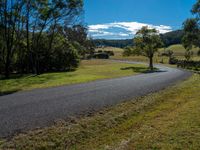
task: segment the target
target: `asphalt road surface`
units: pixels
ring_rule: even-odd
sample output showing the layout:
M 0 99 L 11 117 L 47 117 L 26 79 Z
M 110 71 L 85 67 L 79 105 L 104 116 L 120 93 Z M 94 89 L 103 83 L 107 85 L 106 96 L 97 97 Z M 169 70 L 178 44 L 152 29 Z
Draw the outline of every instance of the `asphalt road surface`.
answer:
M 38 89 L 30 91 L 20 92 L 0 97 L 0 137 L 6 137 L 11 136 L 16 133 L 23 132 L 28 130 L 51 125 L 57 120 L 66 119 L 72 116 L 75 117 L 75 116 L 86 115 L 94 111 L 97 111 L 107 106 L 111 106 L 132 98 L 145 95 L 152 92 L 155 92 L 184 79 L 188 78 L 191 74 L 189 72 L 173 68 L 164 67 L 164 66 L 157 65 L 156 67 L 160 69 L 158 72 L 142 74 L 134 76 L 118 78 L 117 79 L 101 80 L 93 82 L 88 83 L 57 87 L 50 88 L 44 89 Z M 135 63 L 133 62 L 126 62 L 129 63 Z

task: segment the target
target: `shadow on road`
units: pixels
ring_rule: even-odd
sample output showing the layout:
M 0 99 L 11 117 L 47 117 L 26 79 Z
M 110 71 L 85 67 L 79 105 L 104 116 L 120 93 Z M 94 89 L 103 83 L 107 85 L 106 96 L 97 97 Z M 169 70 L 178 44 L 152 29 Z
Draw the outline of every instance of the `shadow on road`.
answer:
M 0 96 L 3 96 L 15 93 L 16 92 L 20 91 L 21 90 L 11 90 L 13 91 L 9 91 L 1 92 L 0 90 Z

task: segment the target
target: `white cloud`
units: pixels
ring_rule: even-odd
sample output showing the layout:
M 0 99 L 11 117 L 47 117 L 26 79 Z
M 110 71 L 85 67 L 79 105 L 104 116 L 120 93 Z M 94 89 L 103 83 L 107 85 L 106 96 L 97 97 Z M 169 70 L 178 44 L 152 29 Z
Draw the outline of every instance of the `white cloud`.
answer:
M 99 38 L 113 38 L 132 38 L 138 30 L 142 28 L 143 26 L 147 26 L 150 28 L 154 28 L 160 32 L 158 33 L 166 33 L 172 31 L 172 29 L 170 26 L 160 25 L 155 25 L 143 23 L 135 22 L 114 22 L 112 23 L 101 24 L 93 25 L 89 25 L 89 33 L 92 37 Z M 124 30 L 122 31 L 118 32 L 120 31 L 118 30 Z

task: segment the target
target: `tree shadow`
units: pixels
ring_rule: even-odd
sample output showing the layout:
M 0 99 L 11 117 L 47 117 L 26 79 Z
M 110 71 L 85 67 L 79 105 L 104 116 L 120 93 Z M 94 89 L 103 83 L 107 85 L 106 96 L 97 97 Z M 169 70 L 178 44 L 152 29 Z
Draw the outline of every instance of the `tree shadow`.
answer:
M 0 96 L 3 96 L 15 93 L 21 90 L 13 90 L 11 91 L 5 91 L 1 92 L 0 90 Z
M 5 84 L 7 86 L 4 90 L 4 88 L 0 89 L 0 96 L 2 96 L 12 94 L 17 92 L 22 91 L 25 89 L 34 89 L 35 84 L 36 85 L 38 85 L 38 87 L 36 86 L 35 88 L 40 88 L 40 85 L 47 84 L 48 84 L 48 82 L 54 81 L 58 79 L 60 77 L 57 74 L 57 73 L 60 74 L 60 72 L 53 72 L 51 75 L 51 73 L 39 75 L 32 74 L 22 75 L 12 75 L 9 79 L 3 78 L 0 79 L 0 83 L 2 81 L 0 84 Z M 65 76 L 67 77 L 71 77 L 76 75 L 74 74 L 67 74 L 66 72 Z M 61 77 L 63 76 L 62 74 Z M 30 87 L 32 86 L 33 88 Z M 41 88 L 43 88 L 42 86 Z
M 150 70 L 149 68 L 145 67 L 123 67 L 125 68 L 121 68 L 121 70 L 132 70 L 133 72 L 140 73 L 149 73 L 162 72 L 166 72 L 161 70 L 160 70 L 156 68 L 153 69 L 155 70 Z

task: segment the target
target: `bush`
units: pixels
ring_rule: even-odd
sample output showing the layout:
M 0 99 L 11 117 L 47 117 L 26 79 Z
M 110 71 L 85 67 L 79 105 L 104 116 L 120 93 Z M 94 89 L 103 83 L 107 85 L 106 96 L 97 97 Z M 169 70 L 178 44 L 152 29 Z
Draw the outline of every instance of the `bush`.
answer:
M 129 47 L 125 47 L 124 49 L 123 56 L 131 56 L 133 53 L 133 48 L 128 46 Z
M 186 49 L 185 55 L 185 59 L 188 61 L 192 58 L 193 54 L 193 51 L 187 50 Z
M 98 53 L 102 53 L 103 51 L 102 50 L 98 50 Z
M 179 60 L 177 63 L 177 67 L 179 67 L 193 70 L 200 70 L 200 61 L 191 61 L 183 60 Z
M 177 64 L 178 63 L 178 59 L 177 59 L 174 57 L 170 57 L 169 60 L 169 64 Z
M 93 58 L 102 59 L 109 59 L 109 55 L 106 53 L 97 53 L 99 54 L 95 54 L 94 53 Z
M 198 50 L 197 55 L 200 56 L 200 50 Z
M 110 56 L 114 56 L 114 52 L 112 51 L 104 51 L 104 53 L 106 53 Z
M 58 71 L 69 71 L 74 70 L 77 66 L 78 68 L 79 60 L 80 62 L 79 57 L 77 49 L 70 43 L 64 39 L 60 40 L 60 44 L 56 44 L 58 45 L 55 47 L 54 46 L 54 51 L 51 59 L 52 61 L 52 69 Z

